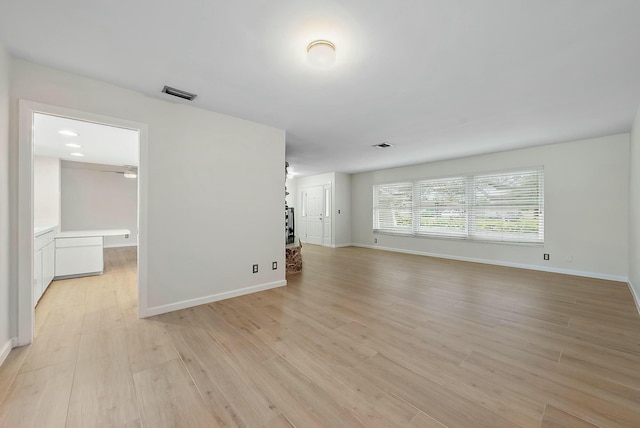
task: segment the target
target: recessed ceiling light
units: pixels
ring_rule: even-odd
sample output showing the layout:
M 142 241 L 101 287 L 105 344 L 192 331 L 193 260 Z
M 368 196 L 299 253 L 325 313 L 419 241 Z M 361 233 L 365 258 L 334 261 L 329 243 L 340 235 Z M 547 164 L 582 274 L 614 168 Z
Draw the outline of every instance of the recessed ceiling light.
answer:
M 65 145 L 65 146 L 73 148 L 81 148 L 81 145 L 74 143 L 68 143 L 66 144 Z
M 59 133 L 59 134 L 67 136 L 72 136 L 77 137 L 79 134 L 73 131 L 69 130 L 61 130 L 57 132 Z
M 310 63 L 316 67 L 325 68 L 334 64 L 336 57 L 336 46 L 332 42 L 325 40 L 315 40 L 307 45 L 307 56 Z
M 74 152 L 69 154 L 72 156 L 79 157 L 84 157 L 85 155 L 81 153 L 77 152 Z
M 380 144 L 376 144 L 371 147 L 383 149 L 394 147 L 394 145 L 386 142 L 384 142 Z

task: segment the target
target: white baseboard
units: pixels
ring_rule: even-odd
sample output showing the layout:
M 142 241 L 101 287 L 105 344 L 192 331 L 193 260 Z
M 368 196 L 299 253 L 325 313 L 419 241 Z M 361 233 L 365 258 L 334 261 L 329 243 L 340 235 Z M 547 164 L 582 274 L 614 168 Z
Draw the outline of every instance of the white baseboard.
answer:
M 353 246 L 353 244 L 349 243 L 345 244 L 341 244 L 333 245 L 329 246 L 332 248 L 341 248 Z
M 467 257 L 425 252 L 372 245 L 356 244 L 352 244 L 353 246 L 380 250 L 432 257 L 462 261 L 510 267 L 556 273 L 600 279 L 624 282 L 628 282 L 628 277 L 605 274 L 594 272 L 582 271 L 535 265 L 524 264 Z
M 635 304 L 639 314 L 640 314 L 640 296 L 633 285 L 630 279 L 627 283 L 634 299 Z
M 5 344 L 4 343 L 0 349 L 0 366 L 3 364 L 10 352 L 15 346 L 17 342 L 17 338 L 11 338 L 13 339 L 9 339 Z
M 186 309 L 192 307 L 240 296 L 271 289 L 287 285 L 287 280 L 276 281 L 276 282 L 261 284 L 244 288 L 188 300 L 183 301 L 160 306 L 150 307 L 140 315 L 143 318 L 149 317 L 178 310 Z

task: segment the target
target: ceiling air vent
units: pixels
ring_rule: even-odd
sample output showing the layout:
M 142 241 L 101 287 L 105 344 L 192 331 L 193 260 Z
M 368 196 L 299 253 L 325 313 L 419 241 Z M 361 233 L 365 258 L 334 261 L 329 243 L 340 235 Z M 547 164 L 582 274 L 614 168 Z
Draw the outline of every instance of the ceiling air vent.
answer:
M 171 87 L 165 85 L 162 91 L 162 93 L 164 93 L 183 99 L 190 101 L 191 101 L 197 97 L 197 95 Z
M 388 142 L 384 142 L 382 143 L 373 145 L 372 147 L 377 148 L 384 149 L 393 147 L 393 144 L 387 143 Z

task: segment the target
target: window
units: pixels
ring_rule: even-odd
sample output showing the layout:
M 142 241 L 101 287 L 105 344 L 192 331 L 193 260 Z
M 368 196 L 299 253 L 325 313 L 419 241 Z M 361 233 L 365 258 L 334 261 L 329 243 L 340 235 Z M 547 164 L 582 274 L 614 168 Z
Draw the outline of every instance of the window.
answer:
M 413 202 L 413 183 L 410 182 L 406 183 L 401 183 L 378 185 L 374 186 L 373 203 L 373 217 L 374 230 L 382 232 L 402 234 L 412 234 Z
M 486 175 L 473 177 L 473 204 L 471 204 L 473 235 L 478 239 L 497 241 L 534 242 L 544 242 L 543 202 L 543 170 L 530 170 L 526 171 Z
M 542 168 L 533 168 L 527 170 L 413 181 L 402 183 L 374 185 L 373 228 L 375 232 L 390 233 L 418 236 L 448 237 L 497 242 L 544 243 L 544 173 Z
M 324 192 L 324 215 L 325 219 L 330 217 L 331 207 L 331 200 L 330 189 L 325 187 Z
M 449 178 L 415 182 L 417 196 L 416 223 L 415 233 L 423 235 L 435 235 L 442 236 L 463 237 L 467 236 L 467 224 L 466 181 L 464 177 Z

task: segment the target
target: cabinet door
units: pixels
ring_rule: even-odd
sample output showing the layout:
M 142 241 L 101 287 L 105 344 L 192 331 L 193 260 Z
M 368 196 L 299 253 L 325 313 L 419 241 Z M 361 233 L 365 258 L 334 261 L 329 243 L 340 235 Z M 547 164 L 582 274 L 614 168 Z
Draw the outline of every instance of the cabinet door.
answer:
M 55 272 L 55 244 L 53 241 L 42 249 L 43 256 L 42 259 L 43 281 L 43 294 L 53 279 Z
M 56 278 L 98 274 L 102 273 L 104 268 L 103 257 L 103 237 L 81 237 L 79 238 L 56 238 L 55 269 L 55 274 Z
M 33 296 L 34 300 L 33 303 L 35 307 L 43 293 L 43 251 L 41 250 L 35 252 L 34 259 L 34 283 Z

